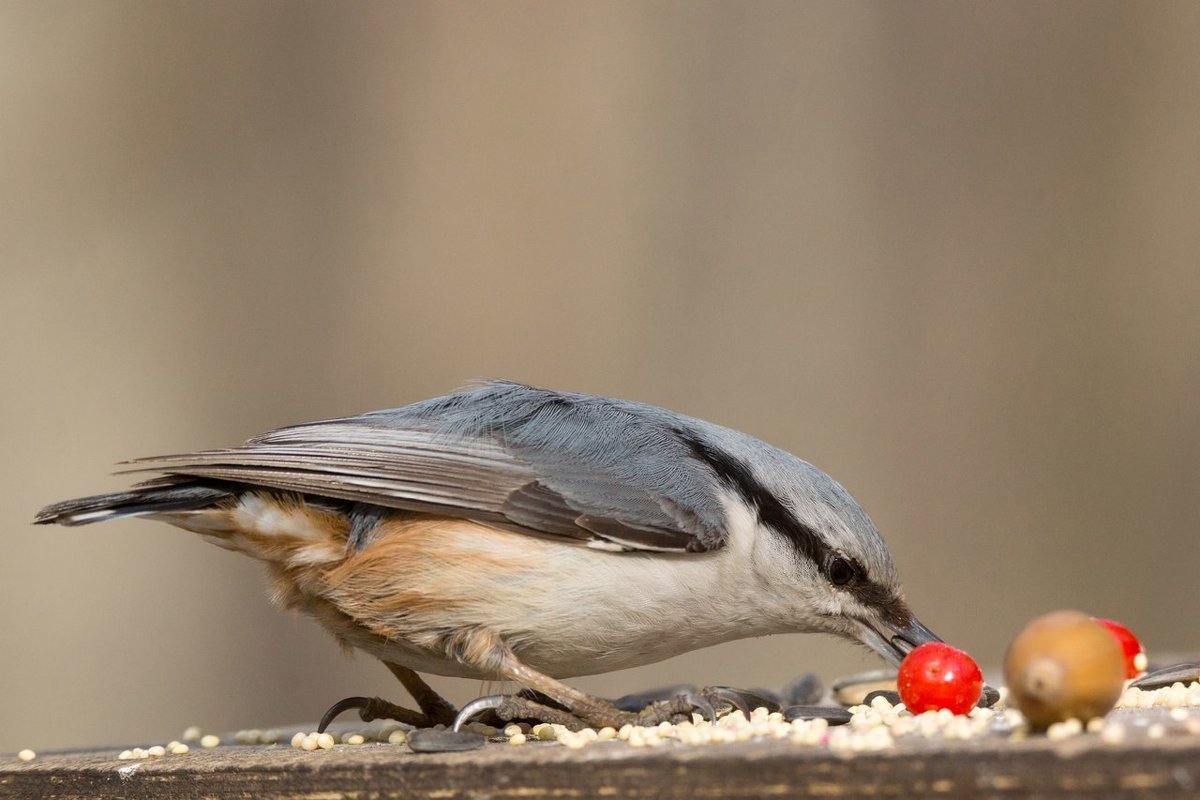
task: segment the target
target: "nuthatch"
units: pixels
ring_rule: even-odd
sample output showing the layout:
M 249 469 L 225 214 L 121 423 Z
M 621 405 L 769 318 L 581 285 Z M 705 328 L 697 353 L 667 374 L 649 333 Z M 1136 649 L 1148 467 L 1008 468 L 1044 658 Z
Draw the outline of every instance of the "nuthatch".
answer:
M 571 687 L 559 679 L 642 665 L 725 641 L 784 632 L 825 632 L 863 643 L 894 664 L 919 643 L 938 640 L 905 605 L 891 556 L 872 521 L 843 487 L 811 464 L 747 435 L 650 405 L 589 395 L 551 391 L 508 382 L 492 382 L 406 407 L 276 429 L 237 447 L 137 460 L 132 471 L 159 473 L 128 491 L 61 502 L 41 510 L 35 522 L 77 525 L 138 515 L 162 520 L 267 564 L 276 603 L 311 614 L 341 642 L 381 659 L 416 699 L 420 713 L 373 698 L 352 698 L 330 711 L 356 706 L 364 718 L 387 717 L 418 725 L 453 722 L 457 712 L 415 673 L 511 680 L 546 696 L 570 713 L 521 697 L 476 701 L 469 710 L 491 707 L 501 714 L 606 726 L 683 712 L 696 698 L 666 702 L 637 716 Z

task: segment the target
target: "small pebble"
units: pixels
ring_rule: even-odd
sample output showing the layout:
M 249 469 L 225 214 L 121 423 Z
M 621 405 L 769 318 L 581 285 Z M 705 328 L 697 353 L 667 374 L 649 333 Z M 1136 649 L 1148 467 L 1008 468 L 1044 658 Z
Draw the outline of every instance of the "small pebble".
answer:
M 24 762 L 28 762 L 34 760 L 37 756 L 36 752 L 31 749 L 22 749 L 17 755 L 19 759 Z
M 200 737 L 200 744 L 202 747 L 211 749 L 220 745 L 220 738 L 213 734 L 208 734 Z
M 472 750 L 482 748 L 487 741 L 482 735 L 462 731 L 456 732 L 447 730 L 425 729 L 419 729 L 411 732 L 407 737 L 407 744 L 413 752 L 452 752 Z
M 987 684 L 984 684 L 980 698 L 977 704 L 978 707 L 985 708 L 991 708 L 1001 702 L 1002 698 L 1001 691 Z

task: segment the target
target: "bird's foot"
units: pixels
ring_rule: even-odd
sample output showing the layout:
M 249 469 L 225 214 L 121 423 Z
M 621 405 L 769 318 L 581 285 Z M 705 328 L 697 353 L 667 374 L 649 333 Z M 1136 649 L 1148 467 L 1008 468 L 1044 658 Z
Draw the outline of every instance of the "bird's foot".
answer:
M 318 732 L 324 732 L 337 716 L 349 710 L 357 710 L 360 719 L 365 722 L 381 719 L 389 719 L 415 727 L 431 727 L 441 721 L 432 719 L 423 712 L 408 709 L 377 697 L 348 697 L 332 705 L 324 714 L 317 728 Z
M 543 694 L 525 692 L 515 695 L 493 695 L 479 698 L 463 706 L 452 726 L 456 730 L 477 719 L 483 720 L 489 715 L 503 722 L 529 721 L 563 725 L 569 730 L 577 731 L 586 727 L 599 728 L 608 727 L 619 728 L 624 725 L 653 726 L 665 721 L 674 722 L 690 719 L 693 713 L 698 713 L 710 721 L 715 721 L 719 711 L 740 710 L 748 716 L 751 706 L 746 700 L 761 701 L 757 694 L 741 692 L 724 687 L 709 687 L 699 690 L 687 689 L 660 700 L 655 700 L 631 710 L 628 705 L 632 697 L 623 698 L 615 705 L 599 698 L 590 698 L 570 709 Z

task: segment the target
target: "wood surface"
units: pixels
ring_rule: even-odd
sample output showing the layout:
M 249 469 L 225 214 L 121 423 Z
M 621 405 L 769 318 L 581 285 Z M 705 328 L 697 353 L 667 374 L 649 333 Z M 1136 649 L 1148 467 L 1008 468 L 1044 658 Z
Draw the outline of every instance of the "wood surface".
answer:
M 312 800 L 343 798 L 483 798 L 533 800 L 540 798 L 861 798 L 900 797 L 1167 798 L 1200 796 L 1200 736 L 1175 734 L 1157 740 L 1138 736 L 1119 746 L 1107 745 L 1091 735 L 1054 742 L 1040 736 L 1023 741 L 915 742 L 889 751 L 845 756 L 779 741 L 637 749 L 621 743 L 596 743 L 576 752 L 553 743 L 531 742 L 518 747 L 498 743 L 467 753 L 415 754 L 402 745 L 339 746 L 329 751 L 304 752 L 286 745 L 230 745 L 208 750 L 196 748 L 186 755 L 125 761 L 116 759 L 120 748 L 42 755 L 25 764 L 11 755 L 0 756 L 0 798 L 304 798 Z

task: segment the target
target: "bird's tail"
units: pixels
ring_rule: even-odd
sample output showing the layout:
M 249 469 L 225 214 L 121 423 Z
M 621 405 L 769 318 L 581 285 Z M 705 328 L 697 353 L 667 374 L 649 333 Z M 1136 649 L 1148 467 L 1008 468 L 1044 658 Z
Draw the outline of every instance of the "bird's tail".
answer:
M 59 524 L 73 526 L 114 519 L 198 510 L 211 507 L 233 496 L 229 490 L 190 483 L 152 484 L 130 490 L 63 501 L 43 508 L 35 517 L 35 524 Z

